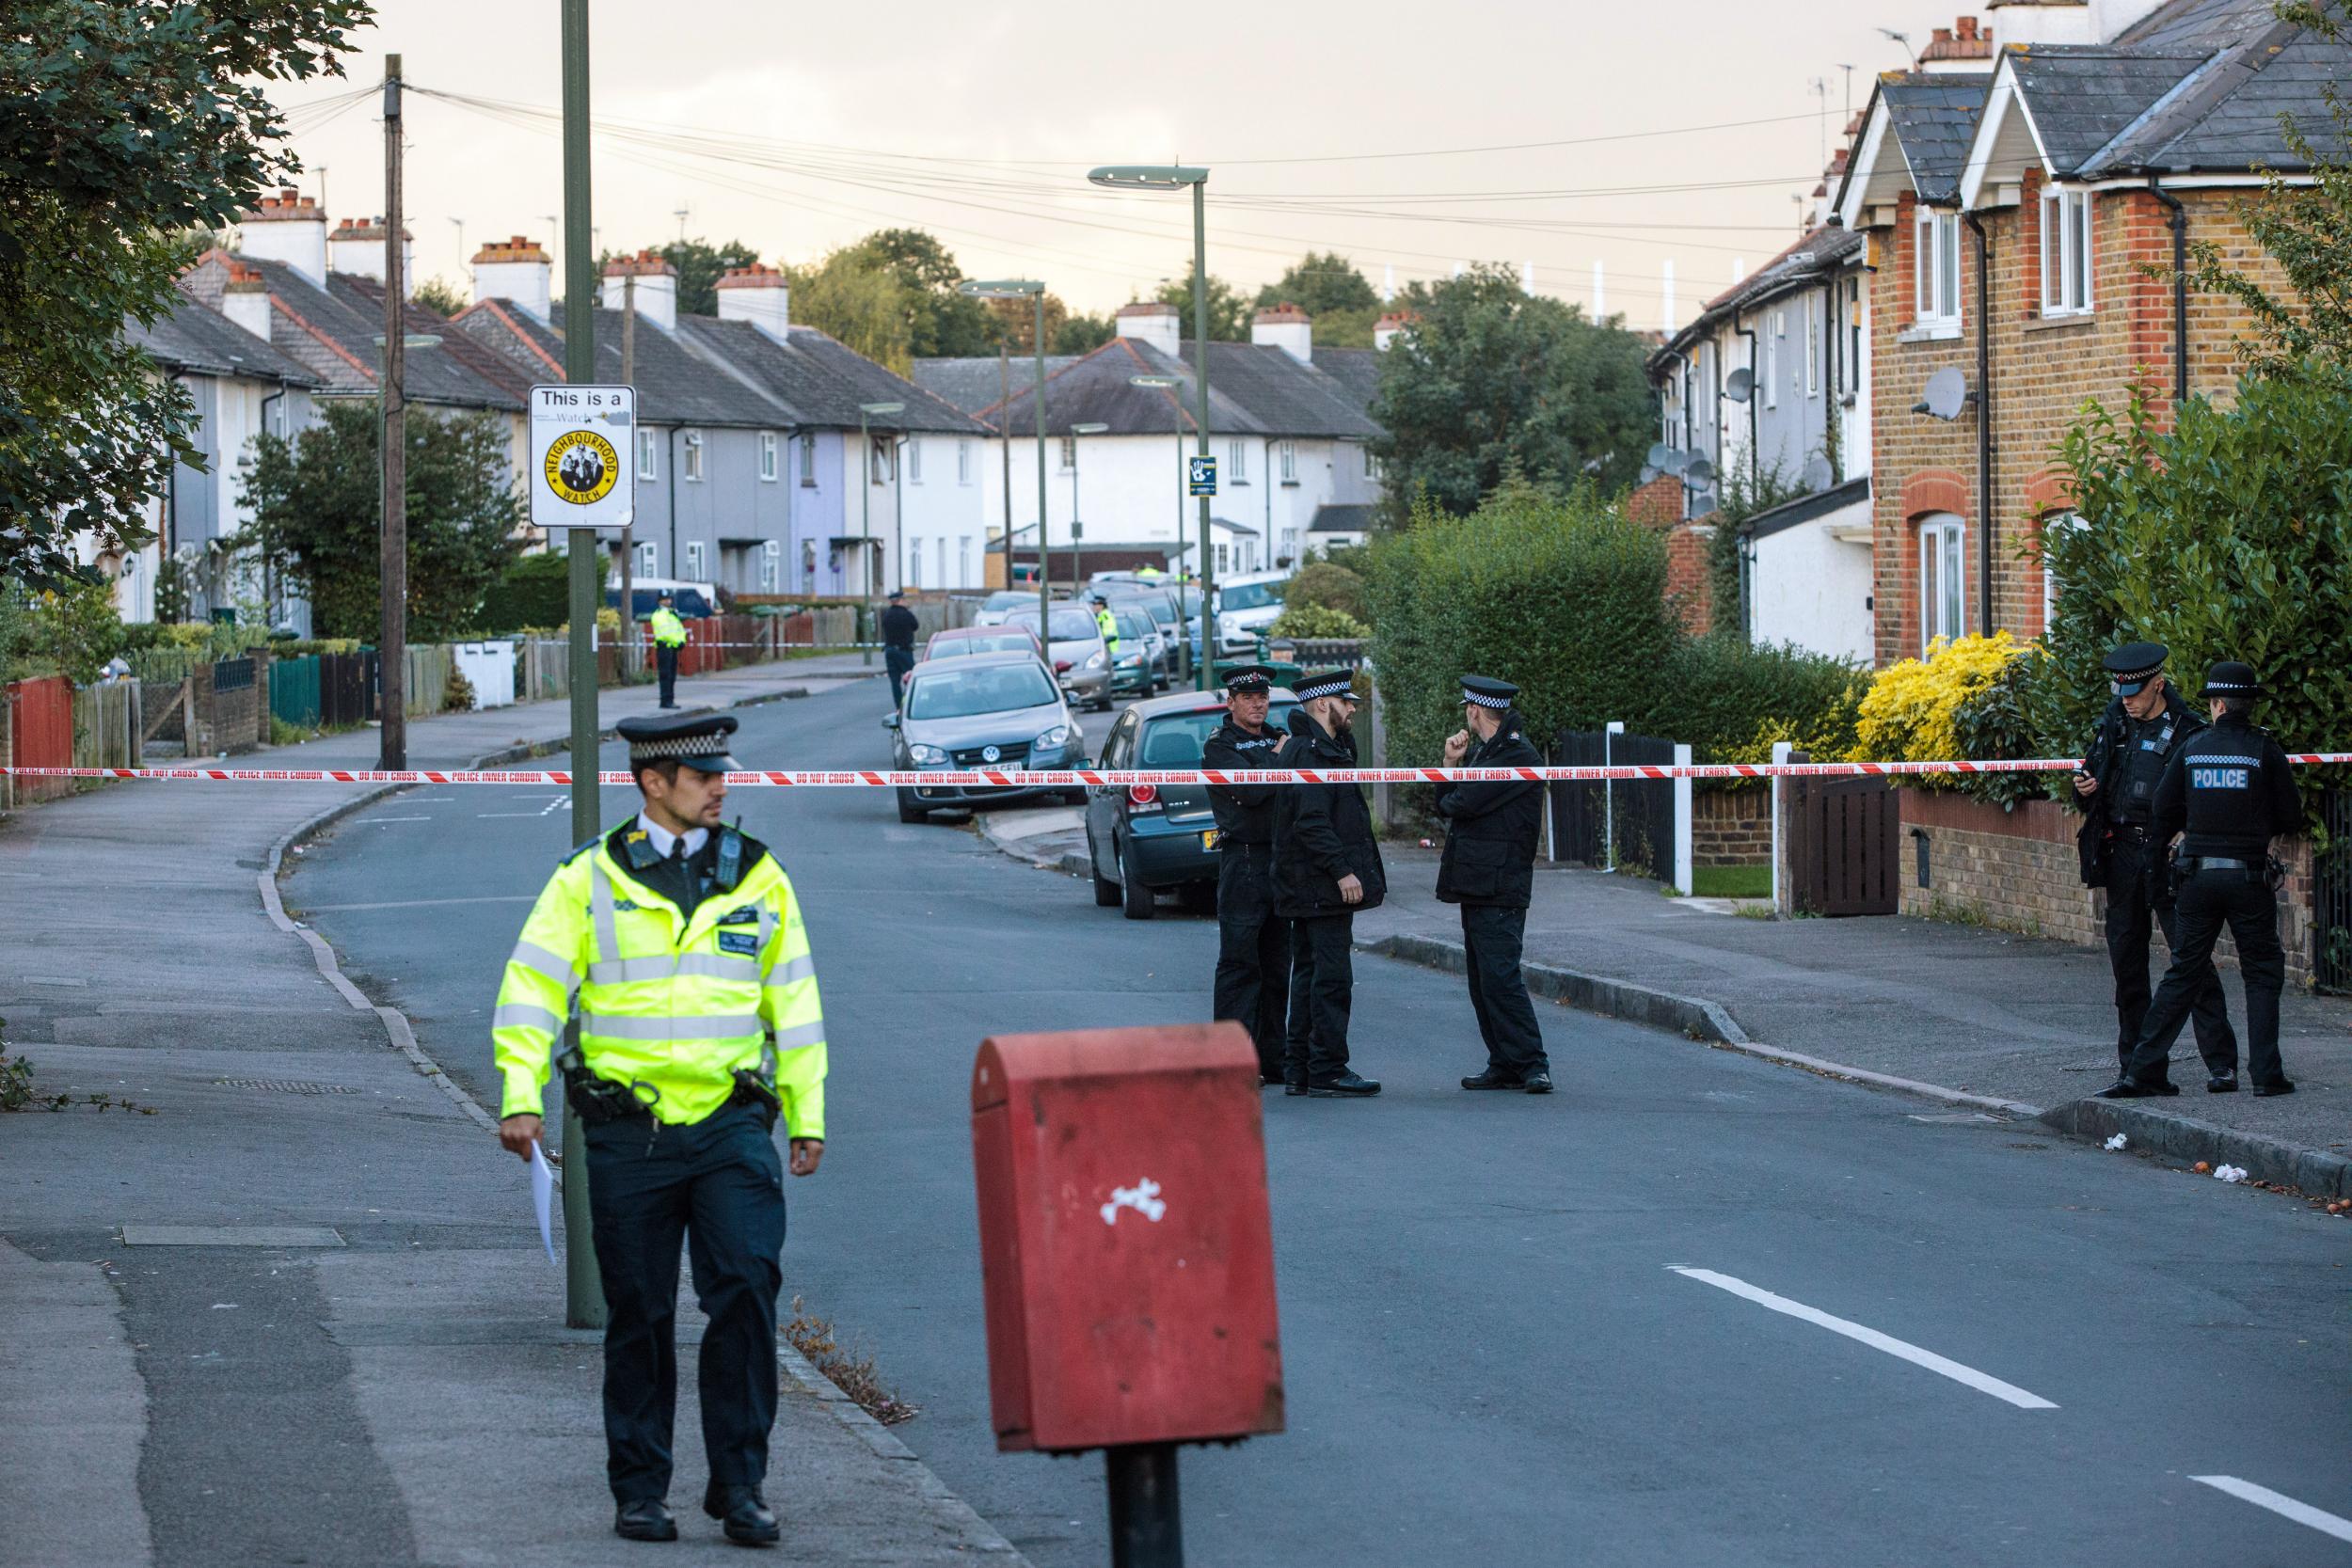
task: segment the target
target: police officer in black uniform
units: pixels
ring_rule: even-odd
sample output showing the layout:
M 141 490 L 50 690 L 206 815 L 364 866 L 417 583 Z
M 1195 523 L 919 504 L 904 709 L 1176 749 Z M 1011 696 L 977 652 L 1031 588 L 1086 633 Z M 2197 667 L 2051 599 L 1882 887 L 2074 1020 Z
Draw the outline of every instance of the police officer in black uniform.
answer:
M 2153 841 L 2166 846 L 2185 829 L 2172 869 L 2179 885 L 2171 960 L 2120 1080 L 2100 1097 L 2122 1099 L 2178 1093 L 2168 1078 L 2169 1048 L 2204 978 L 2213 973 L 2209 955 L 2225 923 L 2235 940 L 2246 992 L 2249 1071 L 2258 1097 L 2290 1094 L 2295 1086 L 2284 1075 L 2278 1044 L 2280 1001 L 2284 980 L 2284 953 L 2278 932 L 2277 890 L 2284 876 L 2269 852 L 2272 838 L 2295 831 L 2302 814 L 2287 756 L 2276 739 L 2249 722 L 2253 704 L 2264 692 L 2250 666 L 2226 659 L 2211 665 L 2201 695 L 2211 701 L 2214 724 L 2177 748 L 2159 785 L 2153 814 Z
M 1352 1000 L 1352 923 L 1355 912 L 1377 907 L 1385 895 L 1385 874 L 1362 788 L 1350 782 L 1282 785 L 1278 788 L 1275 864 L 1279 913 L 1294 922 L 1294 940 L 1303 944 L 1309 964 L 1306 1050 L 1292 1050 L 1284 1065 L 1285 1093 L 1324 1098 L 1376 1096 L 1381 1085 L 1350 1069 L 1347 1036 Z M 1347 769 L 1358 766 L 1350 733 L 1355 704 L 1352 670 L 1342 668 L 1304 674 L 1294 688 L 1303 718 L 1279 753 L 1278 767 L 1312 769 Z
M 1470 995 L 1488 1056 L 1483 1072 L 1460 1080 L 1465 1090 L 1512 1089 L 1549 1095 L 1553 1087 L 1538 1025 L 1520 969 L 1525 916 L 1532 898 L 1533 866 L 1540 832 L 1543 784 L 1528 780 L 1449 784 L 1438 795 L 1435 808 L 1449 823 L 1437 887 L 1438 899 L 1460 906 Z M 1466 728 L 1444 742 L 1447 768 L 1514 768 L 1540 766 L 1542 757 L 1523 736 L 1523 721 L 1513 706 L 1519 688 L 1504 681 L 1467 673 L 1460 678 Z
M 2169 761 L 2206 723 L 2170 689 L 2161 670 L 2169 650 L 2156 642 L 2135 642 L 2116 648 L 2105 660 L 2113 695 L 2073 786 L 2086 813 L 2078 836 L 2083 882 L 2106 888 L 2106 931 L 2119 1021 L 2118 1066 L 2125 1070 L 2142 1032 L 2151 999 L 2149 947 L 2153 926 L 2161 926 L 2172 953 L 2181 951 L 2174 906 L 2158 889 L 2163 846 L 2150 827 L 2155 792 Z M 2211 1092 L 2235 1088 L 2237 1047 L 2218 977 L 2208 959 L 2193 995 L 2192 1011 L 2198 1048 L 2208 1069 Z
M 1217 824 L 1219 952 L 1215 974 L 1213 1017 L 1239 1022 L 1250 1031 L 1258 1052 L 1262 1085 L 1283 1083 L 1283 1037 L 1289 976 L 1289 924 L 1275 912 L 1274 853 L 1276 798 L 1283 786 L 1265 784 L 1212 784 L 1208 790 Z M 1226 676 L 1228 719 L 1203 743 L 1202 767 L 1233 774 L 1271 767 L 1287 736 L 1266 724 L 1275 673 L 1261 664 L 1232 669 Z
M 880 628 L 884 645 L 886 673 L 895 707 L 903 707 L 906 678 L 915 664 L 914 641 L 919 626 L 918 617 L 905 606 L 903 591 L 892 591 L 888 596 L 888 605 L 880 617 Z

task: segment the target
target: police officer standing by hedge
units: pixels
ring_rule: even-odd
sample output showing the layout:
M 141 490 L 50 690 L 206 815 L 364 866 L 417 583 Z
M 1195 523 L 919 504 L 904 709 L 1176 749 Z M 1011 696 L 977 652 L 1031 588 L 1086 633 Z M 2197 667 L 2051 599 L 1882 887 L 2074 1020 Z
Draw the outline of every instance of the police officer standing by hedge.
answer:
M 1448 784 L 1437 796 L 1436 810 L 1449 821 L 1436 896 L 1460 907 L 1469 991 L 1488 1058 L 1483 1071 L 1460 1080 L 1467 1090 L 1512 1089 L 1549 1095 L 1553 1087 L 1538 1025 L 1520 969 L 1525 916 L 1532 899 L 1533 867 L 1540 832 L 1543 784 L 1531 780 Z M 1461 677 L 1465 729 L 1446 739 L 1443 755 L 1447 768 L 1514 768 L 1540 766 L 1541 755 L 1523 736 L 1524 722 L 1513 705 L 1519 688 L 1504 681 L 1467 673 Z
M 1217 825 L 1219 950 L 1215 974 L 1213 1017 L 1239 1022 L 1250 1032 L 1258 1053 L 1262 1085 L 1283 1082 L 1283 1045 L 1290 955 L 1289 926 L 1275 911 L 1274 854 L 1276 799 L 1282 786 L 1264 784 L 1211 784 L 1209 792 Z M 1266 666 L 1251 665 L 1231 670 L 1226 676 L 1228 719 L 1203 743 L 1202 767 L 1215 771 L 1236 773 L 1272 767 L 1286 736 L 1266 724 L 1275 673 Z
M 1355 1099 L 1378 1094 L 1381 1085 L 1350 1069 L 1347 1037 L 1352 1002 L 1352 923 L 1355 913 L 1379 906 L 1385 895 L 1385 877 L 1367 802 L 1359 784 L 1346 783 L 1284 784 L 1278 789 L 1275 862 L 1279 913 L 1290 920 L 1305 963 L 1309 1025 L 1305 1053 L 1290 1050 L 1283 1069 L 1287 1094 Z M 1338 668 L 1306 674 L 1293 687 L 1304 717 L 1279 753 L 1279 767 L 1311 769 L 1351 769 L 1358 765 L 1350 733 L 1355 705 L 1352 670 Z
M 2136 642 L 2118 647 L 2104 659 L 2113 695 L 2073 787 L 2086 813 L 2078 837 L 2083 882 L 2107 889 L 2105 929 L 2119 1018 L 2117 1047 L 2120 1069 L 2126 1070 L 2151 1004 L 2150 946 L 2153 927 L 2161 926 L 2172 953 L 2180 952 L 2175 908 L 2157 886 L 2164 843 L 2152 832 L 2152 816 L 2156 789 L 2172 756 L 2206 725 L 2170 688 L 2161 670 L 2169 650 L 2160 643 Z M 2214 1093 L 2235 1087 L 2237 1048 L 2217 974 L 2207 960 L 2191 1004 L 2197 1041 Z
M 2284 978 L 2284 953 L 2278 932 L 2277 891 L 2284 871 L 2270 857 L 2270 841 L 2298 826 L 2302 814 L 2287 756 L 2276 739 L 2249 722 L 2253 704 L 2265 693 L 2249 665 L 2227 659 L 2211 665 L 2201 695 L 2211 701 L 2214 724 L 2176 749 L 2157 790 L 2153 816 L 2153 842 L 2164 847 L 2185 829 L 2174 864 L 2179 882 L 2173 957 L 2120 1080 L 2099 1097 L 2124 1099 L 2178 1093 L 2169 1079 L 2169 1046 L 2212 970 L 2210 954 L 2225 923 L 2235 940 L 2246 992 L 2249 1071 L 2258 1097 L 2292 1094 L 2278 1047 L 2280 1003 Z
M 579 1047 L 561 1059 L 568 1099 L 582 1119 L 596 1262 L 608 1308 L 603 1405 L 616 1533 L 633 1540 L 675 1541 L 678 1529 L 667 1508 L 676 1375 L 674 1324 L 682 1237 L 691 1232 L 693 1284 L 707 1323 L 699 1352 L 700 1413 L 710 1476 L 702 1506 L 740 1544 L 776 1543 L 781 1529 L 760 1495 L 777 1404 L 776 1317 L 787 1215 L 774 1127 L 785 1123 L 795 1177 L 816 1172 L 824 1145 L 825 1029 L 806 928 L 788 879 L 763 844 L 720 823 L 733 716 L 691 711 L 619 722 L 644 805 L 634 818 L 571 852 L 542 892 L 507 962 L 493 1021 L 494 1057 L 503 1083 L 501 1145 L 527 1161 L 541 1133 L 542 1096 L 573 991 L 580 1000 Z
M 675 709 L 675 686 L 678 675 L 679 651 L 688 640 L 686 627 L 674 610 L 674 594 L 666 591 L 659 594 L 657 607 L 648 623 L 656 646 L 660 708 Z
M 892 591 L 888 595 L 888 602 L 880 618 L 880 628 L 884 647 L 886 678 L 890 687 L 895 707 L 903 707 L 906 680 L 915 663 L 914 641 L 919 627 L 918 616 L 905 606 L 903 591 Z

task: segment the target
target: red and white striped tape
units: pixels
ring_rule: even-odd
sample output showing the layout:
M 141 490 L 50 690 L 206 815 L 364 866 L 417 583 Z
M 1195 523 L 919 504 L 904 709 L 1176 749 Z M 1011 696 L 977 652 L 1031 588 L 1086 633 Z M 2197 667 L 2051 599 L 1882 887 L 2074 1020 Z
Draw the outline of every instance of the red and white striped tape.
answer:
M 1998 761 L 1572 766 L 1509 768 L 1376 768 L 1343 769 L 1268 769 L 1233 772 L 1207 769 L 983 768 L 901 770 L 742 770 L 725 775 L 730 787 L 846 787 L 1063 788 L 1327 783 L 1405 784 L 1763 779 L 1780 777 L 1889 777 L 1948 773 L 2057 772 L 2075 769 L 2076 758 Z M 265 784 L 429 784 L 518 786 L 571 785 L 569 771 L 183 768 L 135 768 L 0 767 L 0 777 Z M 2352 764 L 2352 752 L 2289 754 L 2290 763 L 2299 766 Z M 597 776 L 603 784 L 628 784 L 634 781 L 627 770 L 605 770 Z

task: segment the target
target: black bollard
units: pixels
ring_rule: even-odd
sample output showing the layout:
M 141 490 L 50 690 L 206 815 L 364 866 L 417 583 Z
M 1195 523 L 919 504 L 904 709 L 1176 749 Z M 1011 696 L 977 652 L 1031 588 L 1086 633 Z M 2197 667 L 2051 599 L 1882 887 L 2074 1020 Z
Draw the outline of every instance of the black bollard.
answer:
M 1183 1552 L 1176 1446 L 1171 1443 L 1115 1446 L 1105 1449 L 1113 1568 L 1183 1568 Z

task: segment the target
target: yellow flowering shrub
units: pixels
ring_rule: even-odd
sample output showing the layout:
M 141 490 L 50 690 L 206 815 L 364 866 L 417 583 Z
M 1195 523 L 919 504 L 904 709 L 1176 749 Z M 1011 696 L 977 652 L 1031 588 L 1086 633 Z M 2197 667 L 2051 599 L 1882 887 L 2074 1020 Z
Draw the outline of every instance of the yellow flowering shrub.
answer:
M 1851 761 L 1928 761 L 1961 758 L 1964 753 L 1953 721 L 1960 705 L 1987 688 L 2023 650 L 2003 630 L 1988 637 L 1972 635 L 1950 641 L 1938 638 L 1924 659 L 1906 659 L 1878 672 L 1860 702 Z M 1951 782 L 1938 775 L 1934 783 Z

